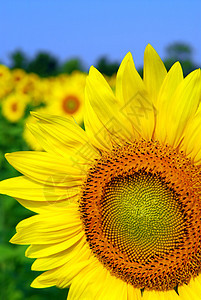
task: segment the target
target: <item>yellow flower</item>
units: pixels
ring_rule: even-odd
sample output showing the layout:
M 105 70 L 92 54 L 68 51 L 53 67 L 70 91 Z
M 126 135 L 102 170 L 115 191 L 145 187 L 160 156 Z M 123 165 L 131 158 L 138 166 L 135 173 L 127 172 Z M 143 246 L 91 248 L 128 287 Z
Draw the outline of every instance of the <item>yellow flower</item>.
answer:
M 21 69 L 15 69 L 11 71 L 12 78 L 15 84 L 19 83 L 24 77 L 25 79 L 26 73 L 24 70 Z
M 28 74 L 25 74 L 17 83 L 15 87 L 16 91 L 22 94 L 29 96 L 31 100 L 33 105 L 38 105 L 42 103 L 43 101 L 43 96 L 41 92 L 41 81 L 40 77 L 36 74 L 32 73 Z
M 196 70 L 183 79 L 180 63 L 174 64 L 168 73 L 154 49 L 149 44 L 145 50 L 144 65 L 144 79 L 142 80 L 136 70 L 130 52 L 126 55 L 118 71 L 115 95 L 101 74 L 93 66 L 87 79 L 85 97 L 85 132 L 72 119 L 34 113 L 40 122 L 32 127 L 32 131 L 40 141 L 46 152 L 20 152 L 7 155 L 8 161 L 25 176 L 5 180 L 0 183 L 0 192 L 16 197 L 20 203 L 38 214 L 17 224 L 17 233 L 10 241 L 19 244 L 32 244 L 26 251 L 26 257 L 37 258 L 31 269 L 45 272 L 35 279 L 31 286 L 38 288 L 49 287 L 55 285 L 61 288 L 70 287 L 68 299 L 81 300 L 91 299 L 106 300 L 112 299 L 175 300 L 200 299 L 201 291 L 201 165 L 201 113 L 200 106 L 201 87 L 200 70 Z
M 11 73 L 9 69 L 5 66 L 4 65 L 0 65 L 0 100 L 12 91 L 13 87 L 13 85 Z
M 73 116 L 78 124 L 81 124 L 83 121 L 83 113 L 84 95 L 84 91 L 86 78 L 86 74 L 76 72 L 70 76 L 66 77 L 59 77 L 57 81 L 53 83 L 53 86 L 48 96 L 47 106 L 49 111 L 53 114 L 63 116 Z
M 19 93 L 12 92 L 14 93 L 10 93 L 2 102 L 2 113 L 6 119 L 13 123 L 17 122 L 24 117 L 24 116 L 26 105 L 29 100 L 30 99 L 26 96 Z

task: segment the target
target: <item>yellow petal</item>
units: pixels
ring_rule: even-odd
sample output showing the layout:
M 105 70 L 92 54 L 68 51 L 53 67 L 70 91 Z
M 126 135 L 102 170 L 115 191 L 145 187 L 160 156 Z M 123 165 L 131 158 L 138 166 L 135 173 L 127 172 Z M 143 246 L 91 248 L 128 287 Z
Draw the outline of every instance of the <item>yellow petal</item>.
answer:
M 0 182 L 0 193 L 16 198 L 16 200 L 26 208 L 38 213 L 43 213 L 43 212 L 47 213 L 47 211 L 54 211 L 58 210 L 61 211 L 61 208 L 65 210 L 69 208 L 70 204 L 78 201 L 80 193 L 80 187 L 74 187 L 70 188 L 64 187 L 59 187 L 55 184 L 49 185 L 44 185 L 31 180 L 24 176 L 18 176 L 20 177 L 11 178 L 4 180 Z
M 12 243 L 25 244 L 55 244 L 53 243 L 69 240 L 82 231 L 82 224 L 79 217 L 78 207 L 76 211 L 76 206 L 71 205 L 70 207 L 71 209 L 53 213 L 48 213 L 40 215 L 36 215 L 22 221 L 17 225 L 16 229 L 17 233 L 15 235 L 11 240 Z
M 150 44 L 148 44 L 145 50 L 144 57 L 144 67 L 143 71 L 144 71 L 143 75 L 143 79 L 145 83 L 151 101 L 156 105 L 157 105 L 157 100 L 159 91 L 163 81 L 167 73 L 166 69 L 162 61 L 157 53 L 154 49 Z
M 88 95 L 85 91 L 86 96 L 85 97 L 85 108 L 84 121 L 85 129 L 90 141 L 93 145 L 99 149 L 105 150 L 106 151 L 111 149 L 112 147 L 111 138 L 110 134 L 106 128 L 104 127 L 102 123 L 97 116 L 89 101 Z
M 69 157 L 71 155 L 80 156 L 80 157 L 88 160 L 90 158 L 91 159 L 97 157 L 98 153 L 95 149 L 90 143 L 85 131 L 77 124 L 75 122 L 72 118 L 68 117 L 64 117 L 54 116 L 32 112 L 32 115 L 40 121 L 36 124 L 29 125 L 29 128 L 32 133 L 38 140 L 43 148 L 48 152 L 55 154 L 55 153 L 65 157 Z
M 80 241 L 84 236 L 84 232 L 83 231 L 78 234 L 76 234 L 67 240 L 66 240 L 62 242 L 58 242 L 54 244 L 45 244 L 47 245 L 39 244 L 34 244 L 28 247 L 25 253 L 26 256 L 32 258 L 46 257 L 46 256 L 55 254 L 60 252 L 71 247 Z
M 20 151 L 22 152 L 17 152 L 6 154 L 6 157 L 9 163 L 13 166 L 20 172 L 32 180 L 37 181 L 43 184 L 53 186 L 57 185 L 58 186 L 68 187 L 79 186 L 83 181 L 83 179 L 86 175 L 86 167 L 85 169 L 81 166 L 77 164 L 73 165 L 74 162 L 54 155 L 49 153 L 44 152 L 26 151 Z
M 151 139 L 153 132 L 155 124 L 155 110 L 153 104 L 151 100 L 148 96 L 144 83 L 135 68 L 131 53 L 128 53 L 125 57 L 120 66 L 119 70 L 117 74 L 116 95 L 117 98 L 121 104 L 121 113 L 125 115 L 130 121 L 133 127 L 134 131 L 134 138 L 142 137 L 147 139 Z
M 168 134 L 169 127 L 169 123 L 167 123 L 167 118 L 168 116 L 167 111 L 170 100 L 174 94 L 179 84 L 182 82 L 183 78 L 183 74 L 181 66 L 179 62 L 176 62 L 171 68 L 167 74 L 164 80 L 159 93 L 158 97 L 158 101 L 156 111 L 157 120 L 156 124 L 155 135 L 156 139 L 160 141 L 161 142 L 165 142 L 167 134 Z
M 146 288 L 145 291 L 143 293 L 143 300 L 178 300 L 180 299 L 175 291 L 176 290 L 164 291 L 146 291 Z M 182 300 L 184 299 L 182 298 L 181 298 Z
M 79 197 L 77 196 L 70 199 L 58 201 L 57 199 L 54 203 L 54 201 L 36 201 L 24 200 L 19 198 L 15 198 L 21 205 L 30 210 L 34 212 L 42 214 L 48 211 L 60 211 L 61 209 L 66 210 L 69 204 L 73 202 L 76 203 L 79 199 Z
M 39 276 L 32 282 L 30 286 L 34 288 L 44 288 L 51 287 L 56 285 L 56 277 L 54 277 L 54 274 L 57 275 L 56 271 L 58 268 L 53 271 L 48 271 Z
M 190 121 L 185 131 L 185 134 L 180 147 L 185 153 L 186 155 L 187 156 L 192 159 L 195 164 L 200 164 L 201 158 L 201 111 L 199 108 L 199 110 L 194 117 L 191 122 Z
M 79 253 L 81 253 L 83 246 L 83 242 L 80 242 L 80 241 L 67 249 L 66 249 L 62 251 L 46 257 L 37 258 L 33 264 L 31 269 L 36 271 L 40 271 L 49 270 L 59 267 L 63 265 L 69 261 L 75 256 L 79 255 Z
M 42 233 L 45 232 L 59 231 L 65 228 L 67 233 L 69 228 L 70 229 L 74 230 L 73 229 L 77 230 L 79 226 L 83 223 L 81 223 L 79 214 L 78 209 L 78 205 L 71 205 L 73 204 L 69 205 L 70 209 L 58 212 L 59 211 L 44 214 L 40 215 L 35 215 L 26 219 L 25 219 L 18 223 L 16 227 L 17 232 L 24 231 L 22 232 L 27 231 L 27 228 L 31 227 L 32 229 Z
M 132 285 L 128 284 L 127 283 L 128 298 L 128 300 L 136 299 L 137 300 L 142 300 L 141 290 L 133 287 Z
M 168 104 L 167 113 L 167 125 L 168 133 L 166 141 L 168 143 L 174 147 L 177 147 L 182 138 L 184 134 L 185 129 L 189 121 L 191 121 L 198 107 L 200 100 L 201 87 L 200 82 L 200 70 L 196 70 L 191 73 L 180 83 Z
M 40 201 L 50 202 L 48 203 L 54 202 L 54 203 L 58 201 L 71 199 L 79 194 L 80 190 L 80 188 L 74 188 L 68 189 L 61 187 L 57 186 L 56 184 L 52 186 L 48 185 L 44 185 L 32 180 L 24 176 L 18 176 L 20 177 L 10 178 L 0 182 L 0 193 L 5 194 L 9 196 L 32 201 L 37 201 L 42 202 Z M 66 204 L 67 206 L 67 202 L 66 200 Z
M 82 230 L 82 226 L 80 225 L 81 226 L 77 226 L 69 228 L 65 228 L 60 230 L 56 230 L 48 231 L 44 229 L 45 230 L 41 231 L 38 228 L 29 226 L 29 227 L 24 228 L 23 231 L 18 232 L 11 238 L 10 242 L 16 244 L 24 245 L 33 244 L 42 244 L 40 245 L 47 244 L 53 244 L 61 242 L 68 240 L 66 239 L 70 240 L 80 233 Z
M 104 268 L 102 264 L 101 263 L 97 261 L 98 262 L 93 262 L 85 268 L 74 278 L 73 278 L 68 295 L 68 300 L 85 299 L 96 299 L 98 300 L 97 295 L 97 294 L 103 287 L 105 283 L 105 275 L 106 271 L 102 268 Z
M 101 299 L 110 300 L 114 300 L 118 299 L 122 300 L 127 299 L 127 283 L 118 278 L 114 276 L 111 276 L 109 272 L 107 272 L 104 285 L 100 292 L 96 295 L 96 299 L 101 300 Z
M 88 98 L 92 108 L 102 124 L 102 128 L 104 128 L 108 131 L 111 136 L 112 140 L 120 144 L 123 142 L 133 139 L 133 128 L 125 113 L 121 110 L 122 108 L 117 101 L 112 91 L 106 81 L 100 73 L 93 67 L 91 67 L 87 80 L 86 87 L 86 97 Z
M 146 89 L 145 88 L 143 81 L 137 71 L 135 67 L 133 59 L 131 53 L 129 52 L 124 58 L 121 64 L 117 73 L 116 84 L 116 97 L 119 102 L 123 105 L 129 101 L 130 101 L 130 99 L 134 98 L 134 95 Z
M 188 285 L 184 285 L 180 287 L 179 288 L 179 294 L 181 298 L 182 299 L 186 300 L 191 299 L 196 300 L 200 300 L 201 290 L 201 275 L 200 275 L 196 277 L 191 279 L 190 283 Z
M 61 288 L 65 288 L 69 286 L 72 282 L 73 278 L 75 278 L 84 268 L 90 264 L 90 260 L 86 258 L 89 257 L 89 252 L 88 255 L 84 252 L 83 254 L 82 252 L 77 255 L 76 255 L 68 262 L 62 266 L 46 272 L 37 277 L 32 283 L 31 286 L 36 288 L 40 288 L 49 287 L 55 285 Z

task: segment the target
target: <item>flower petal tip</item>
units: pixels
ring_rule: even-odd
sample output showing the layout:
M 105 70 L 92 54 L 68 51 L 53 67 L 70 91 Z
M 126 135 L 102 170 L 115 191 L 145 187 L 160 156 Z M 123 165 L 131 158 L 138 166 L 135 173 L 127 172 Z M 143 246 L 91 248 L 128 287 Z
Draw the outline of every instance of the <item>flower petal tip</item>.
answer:
M 40 284 L 38 282 L 37 277 L 30 285 L 30 287 L 35 288 L 41 288 Z
M 17 153 L 18 155 L 18 152 L 14 152 L 12 153 L 6 153 L 5 156 L 6 160 L 11 164 L 11 162 L 14 160 L 12 159 L 18 157 Z
M 18 241 L 16 237 L 16 234 L 8 241 L 13 244 L 18 244 Z
M 153 46 L 152 46 L 149 42 L 145 48 L 145 51 L 148 52 L 148 51 L 152 51 L 156 52 L 156 51 Z
M 6 153 L 5 156 L 6 159 L 9 163 L 10 158 L 10 156 L 11 158 L 13 153 Z
M 94 73 L 98 72 L 98 70 L 92 65 L 89 70 L 89 76 L 93 74 Z

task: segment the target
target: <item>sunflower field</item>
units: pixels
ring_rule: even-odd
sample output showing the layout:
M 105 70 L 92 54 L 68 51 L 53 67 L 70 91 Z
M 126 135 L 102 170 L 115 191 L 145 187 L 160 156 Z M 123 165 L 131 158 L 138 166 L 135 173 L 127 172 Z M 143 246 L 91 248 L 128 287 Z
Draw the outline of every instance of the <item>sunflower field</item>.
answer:
M 71 75 L 63 74 L 53 77 L 43 78 L 34 73 L 28 73 L 21 69 L 16 69 L 12 70 L 4 65 L 0 65 L 0 180 L 20 175 L 7 161 L 4 156 L 7 153 L 18 151 L 38 150 L 42 150 L 42 147 L 31 132 L 34 131 L 35 119 L 31 113 L 41 112 L 45 114 L 53 114 L 65 117 L 71 115 L 75 118 L 79 125 L 83 127 L 83 112 L 84 90 L 87 73 L 78 71 L 74 71 Z M 15 300 L 28 299 L 37 300 L 46 298 L 53 299 L 58 296 L 61 299 L 66 299 L 67 290 L 62 290 L 58 291 L 55 287 L 47 290 L 34 290 L 30 288 L 30 284 L 36 275 L 31 271 L 31 265 L 33 261 L 24 257 L 26 247 L 9 244 L 8 242 L 15 232 L 14 228 L 19 221 L 32 215 L 32 213 L 21 206 L 12 198 L 1 194 L 0 209 L 1 213 L 0 224 L 0 284 L 4 287 L 1 291 L 1 299 Z M 107 78 L 111 85 L 115 85 L 115 76 Z
M 196 242 L 200 205 L 195 206 L 195 215 L 189 214 L 190 221 L 186 221 L 190 204 L 197 200 L 201 179 L 199 174 L 200 148 L 195 146 L 196 137 L 200 137 L 200 133 L 193 129 L 199 128 L 201 84 L 199 69 L 188 75 L 193 65 L 182 68 L 178 61 L 173 65 L 174 59 L 167 59 L 165 65 L 152 46 L 148 45 L 145 51 L 144 78 L 141 69 L 136 71 L 131 53 L 126 54 L 117 74 L 103 75 L 92 66 L 89 73 L 75 70 L 69 74 L 64 73 L 42 77 L 35 73 L 18 68 L 10 68 L 0 64 L 0 177 L 2 194 L 0 204 L 0 300 L 19 300 L 66 299 L 69 291 L 70 299 L 81 300 L 96 299 L 96 296 L 80 298 L 75 295 L 89 295 L 91 283 L 94 295 L 99 295 L 99 299 L 118 299 L 119 292 L 122 292 L 120 299 L 153 299 L 160 300 L 161 292 L 165 294 L 164 299 L 177 299 L 178 294 L 185 295 L 186 290 L 184 284 L 188 285 L 192 276 L 197 279 L 192 284 L 197 296 L 201 290 L 200 270 L 201 266 L 196 259 L 201 256 L 199 239 L 196 250 L 192 250 Z M 164 281 L 162 275 L 156 275 L 154 279 L 148 272 L 155 271 L 155 262 L 160 263 L 159 271 L 172 280 Z M 132 115 L 133 109 L 131 101 L 133 94 L 137 104 L 136 109 L 138 114 Z M 87 146 L 88 153 L 76 152 L 78 146 Z M 183 256 L 178 267 L 178 263 L 173 257 L 177 257 L 179 248 Z M 183 238 L 189 231 L 192 235 L 190 249 L 187 238 Z M 68 157 L 74 156 L 78 166 L 74 167 Z M 72 268 L 63 269 L 69 262 L 73 262 Z M 67 197 L 63 191 L 68 186 L 70 193 Z M 136 202 L 134 209 L 130 202 L 132 196 Z M 137 274 L 133 262 L 139 267 Z M 185 268 L 182 264 L 183 257 L 186 261 Z M 188 182 L 182 186 L 182 178 Z M 14 198 L 14 192 L 22 207 Z M 55 206 L 58 210 L 54 210 L 54 200 L 58 202 Z M 81 175 L 80 165 L 85 168 Z M 187 193 L 190 186 L 192 197 Z M 169 260 L 171 271 L 166 267 Z M 188 252 L 192 259 L 192 263 L 188 259 Z M 192 154 L 195 164 L 190 161 Z M 33 216 L 32 208 L 38 215 Z M 43 200 L 38 200 L 40 192 Z M 28 249 L 24 244 L 32 244 Z M 50 271 L 42 273 L 43 268 Z M 44 211 L 48 206 L 49 214 Z M 40 245 L 35 242 L 39 237 Z M 178 108 L 173 101 L 179 103 Z M 73 288 L 68 290 L 70 284 Z

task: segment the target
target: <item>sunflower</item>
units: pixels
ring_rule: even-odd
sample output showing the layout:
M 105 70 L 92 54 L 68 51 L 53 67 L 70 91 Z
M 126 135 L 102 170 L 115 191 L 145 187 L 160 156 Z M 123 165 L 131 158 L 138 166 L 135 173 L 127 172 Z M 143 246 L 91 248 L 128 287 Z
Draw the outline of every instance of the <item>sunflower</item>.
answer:
M 10 93 L 12 91 L 13 87 L 13 85 L 11 73 L 8 67 L 5 66 L 0 64 L 0 100 Z
M 48 110 L 55 114 L 62 116 L 73 116 L 78 124 L 82 124 L 83 120 L 83 110 L 84 96 L 84 92 L 86 77 L 84 73 L 79 72 L 75 72 L 74 74 L 68 76 L 62 77 L 60 76 L 57 81 L 53 85 L 51 92 L 48 96 L 47 106 Z
M 19 83 L 21 80 L 25 78 L 26 74 L 26 72 L 22 69 L 15 69 L 11 71 L 12 79 L 13 80 L 15 84 Z
M 43 95 L 41 85 L 42 80 L 40 78 L 37 74 L 33 73 L 26 74 L 26 72 L 23 77 L 23 74 L 18 74 L 18 76 L 21 76 L 17 82 L 16 80 L 16 84 L 15 87 L 16 91 L 22 94 L 29 96 L 31 100 L 31 104 L 35 106 L 37 106 L 41 104 L 42 101 L 43 103 Z M 17 72 L 13 74 L 17 76 L 17 74 Z
M 13 123 L 17 122 L 24 117 L 26 106 L 29 100 L 29 97 L 20 93 L 12 92 L 2 101 L 2 113 L 7 120 Z
M 200 107 L 201 89 L 200 70 L 196 70 L 184 78 L 180 64 L 176 62 L 168 73 L 158 55 L 149 44 L 145 50 L 144 63 L 144 76 L 143 81 L 135 69 L 131 53 L 127 54 L 120 66 L 117 76 L 115 95 L 101 74 L 92 66 L 86 83 L 85 100 L 85 132 L 72 119 L 34 113 L 40 123 L 31 127 L 46 152 L 19 152 L 7 155 L 8 160 L 23 176 L 6 180 L 0 183 L 0 192 L 16 197 L 22 205 L 38 214 L 19 222 L 16 235 L 10 241 L 19 244 L 31 244 L 26 252 L 26 256 L 36 259 L 32 266 L 33 270 L 46 271 L 33 281 L 32 286 L 36 288 L 43 288 L 56 285 L 61 288 L 70 287 L 68 299 L 80 300 L 97 299 L 110 299 L 175 300 L 200 299 L 201 293 L 201 171 L 201 111 Z

